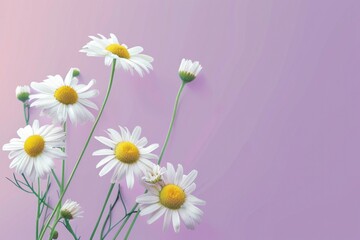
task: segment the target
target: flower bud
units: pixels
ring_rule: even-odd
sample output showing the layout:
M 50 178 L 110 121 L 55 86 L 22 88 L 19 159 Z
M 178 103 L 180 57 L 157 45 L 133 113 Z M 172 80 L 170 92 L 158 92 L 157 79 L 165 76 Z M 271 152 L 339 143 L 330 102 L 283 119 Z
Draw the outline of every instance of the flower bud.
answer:
M 17 86 L 16 89 L 16 95 L 17 99 L 23 102 L 25 102 L 29 99 L 30 91 L 30 87 L 26 85 L 22 86 Z
M 80 70 L 78 68 L 74 68 L 73 71 L 73 77 L 76 77 L 80 75 Z
M 51 239 L 58 239 L 59 233 L 58 235 L 58 231 L 54 230 L 52 233 Z
M 201 70 L 202 68 L 198 61 L 193 62 L 190 60 L 182 59 L 182 61 L 179 68 L 179 75 L 183 82 L 187 83 L 193 81 Z
M 60 214 L 62 218 L 69 220 L 71 220 L 78 217 L 81 217 L 82 211 L 80 211 L 81 209 L 80 205 L 76 202 L 69 199 L 63 204 L 63 205 L 60 211 Z

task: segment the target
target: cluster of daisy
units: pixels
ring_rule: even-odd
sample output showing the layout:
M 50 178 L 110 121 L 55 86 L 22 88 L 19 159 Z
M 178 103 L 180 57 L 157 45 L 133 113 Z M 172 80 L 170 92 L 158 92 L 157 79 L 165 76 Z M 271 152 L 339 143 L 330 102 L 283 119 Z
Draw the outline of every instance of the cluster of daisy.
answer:
M 66 124 L 68 120 L 74 125 L 88 121 L 95 121 L 92 111 L 98 110 L 97 105 L 90 100 L 99 94 L 98 90 L 93 89 L 96 80 L 91 80 L 86 84 L 80 83 L 77 77 L 80 73 L 79 69 L 71 68 L 64 78 L 59 75 L 50 75 L 41 82 L 33 82 L 28 86 L 20 86 L 16 88 L 16 97 L 23 102 L 26 126 L 17 131 L 18 136 L 3 146 L 3 151 L 10 151 L 8 156 L 12 161 L 9 167 L 14 169 L 16 173 L 33 182 L 48 178 L 52 173 L 55 180 L 59 181 L 54 170 L 54 159 L 66 159 Z M 191 195 L 196 188 L 195 182 L 197 171 L 193 169 L 188 175 L 184 174 L 182 165 L 178 165 L 176 170 L 170 162 L 165 168 L 159 165 L 168 140 L 166 139 L 160 157 L 153 152 L 159 148 L 159 144 L 148 144 L 147 138 L 141 136 L 142 127 L 136 126 L 131 132 L 128 128 L 119 126 L 118 130 L 110 128 L 106 131 L 107 136 L 98 136 L 94 138 L 106 147 L 93 152 L 93 156 L 102 156 L 95 168 L 102 168 L 98 175 L 103 176 L 112 171 L 111 185 L 119 183 L 125 178 L 128 189 L 133 188 L 136 178 L 141 180 L 146 190 L 144 194 L 136 198 L 135 208 L 139 206 L 138 212 L 141 216 L 149 214 L 149 225 L 164 215 L 164 229 L 172 222 L 175 233 L 180 230 L 180 218 L 188 229 L 192 229 L 199 222 L 203 212 L 196 205 L 205 205 L 205 202 Z M 85 53 L 89 56 L 104 57 L 106 65 L 112 65 L 111 84 L 114 74 L 114 69 L 119 68 L 138 74 L 142 77 L 145 70 L 148 74 L 152 67 L 153 58 L 142 53 L 144 48 L 137 46 L 129 49 L 125 44 L 120 43 L 113 33 L 108 39 L 99 33 L 98 37 L 90 36 L 91 40 L 79 51 Z M 55 227 L 60 218 L 64 219 L 64 224 L 73 235 L 74 233 L 68 221 L 83 215 L 79 203 L 68 199 L 62 204 L 62 199 L 69 185 L 87 146 L 86 144 L 80 157 L 75 164 L 71 175 L 68 181 L 59 183 L 62 188 L 60 199 L 54 210 L 37 239 L 42 239 L 53 217 L 58 215 L 51 233 L 54 240 L 57 235 Z M 185 84 L 194 80 L 202 68 L 199 62 L 183 59 L 178 70 L 182 84 L 176 100 L 175 110 L 181 92 Z M 30 107 L 40 108 L 40 115 L 46 115 L 52 119 L 52 124 L 42 125 L 35 119 L 30 125 Z M 108 92 L 88 139 L 90 140 L 100 118 L 108 96 Z M 169 138 L 172 127 L 172 123 L 168 134 Z M 93 232 L 92 238 L 96 231 L 97 224 Z M 54 212 L 58 209 L 58 214 Z

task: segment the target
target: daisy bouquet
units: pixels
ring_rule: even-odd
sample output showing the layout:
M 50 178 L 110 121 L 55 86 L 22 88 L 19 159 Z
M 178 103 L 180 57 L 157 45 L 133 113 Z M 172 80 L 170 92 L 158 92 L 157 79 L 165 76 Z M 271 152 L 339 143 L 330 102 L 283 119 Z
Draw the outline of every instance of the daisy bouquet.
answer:
M 91 140 L 99 141 L 103 145 L 102 149 L 92 150 L 92 155 L 100 160 L 95 168 L 101 168 L 99 175 L 112 174 L 110 185 L 102 207 L 92 229 L 90 239 L 119 239 L 121 233 L 127 240 L 139 216 L 147 216 L 149 225 L 163 216 L 163 229 L 167 228 L 171 223 L 175 232 L 179 232 L 182 221 L 188 229 L 192 229 L 200 222 L 203 212 L 198 206 L 206 203 L 193 195 L 196 188 L 195 181 L 198 173 L 195 169 L 186 174 L 181 164 L 174 166 L 171 162 L 164 165 L 162 161 L 173 127 L 181 94 L 187 84 L 195 79 L 202 68 L 199 62 L 183 59 L 179 67 L 180 87 L 175 100 L 173 113 L 167 135 L 158 156 L 154 151 L 160 147 L 158 143 L 149 143 L 146 137 L 142 136 L 142 130 L 140 126 L 130 129 L 121 125 L 106 129 L 106 136 L 93 136 L 109 98 L 117 69 L 121 69 L 142 76 L 152 70 L 153 57 L 143 54 L 143 48 L 139 46 L 130 48 L 118 41 L 117 37 L 111 33 L 109 38 L 99 34 L 98 36 L 90 36 L 90 40 L 80 51 L 89 56 L 104 58 L 105 65 L 112 66 L 106 94 L 100 109 L 91 99 L 98 95 L 98 90 L 94 89 L 95 80 L 91 80 L 87 83 L 80 83 L 77 77 L 80 73 L 79 69 L 71 68 L 64 77 L 60 75 L 50 75 L 42 82 L 33 82 L 28 86 L 20 86 L 16 88 L 16 95 L 23 105 L 25 125 L 17 130 L 17 136 L 2 146 L 4 151 L 9 151 L 10 168 L 14 169 L 13 177 L 8 179 L 19 189 L 36 197 L 37 203 L 35 230 L 35 240 L 59 238 L 58 228 L 64 227 L 75 240 L 80 239 L 81 234 L 75 231 L 73 220 L 84 215 L 79 203 L 65 197 L 80 164 Z M 67 124 L 76 124 L 92 120 L 93 125 L 82 149 L 76 161 L 68 161 L 66 149 L 67 131 Z M 120 186 L 125 180 L 129 192 L 137 182 L 136 178 L 140 180 L 145 192 L 137 198 L 128 212 Z M 40 108 L 40 115 L 45 115 L 52 119 L 52 124 L 42 125 L 39 120 L 33 118 L 31 108 Z M 124 215 L 115 224 L 111 220 L 115 205 L 120 202 L 124 207 Z M 119 187 L 114 201 L 109 203 L 115 186 Z M 50 196 L 50 188 L 55 186 L 58 192 L 58 196 Z M 61 161 L 61 169 L 56 171 L 54 161 Z M 65 179 L 65 172 L 69 172 L 69 177 Z M 105 209 L 110 209 L 105 217 Z M 97 116 L 92 115 L 97 110 Z

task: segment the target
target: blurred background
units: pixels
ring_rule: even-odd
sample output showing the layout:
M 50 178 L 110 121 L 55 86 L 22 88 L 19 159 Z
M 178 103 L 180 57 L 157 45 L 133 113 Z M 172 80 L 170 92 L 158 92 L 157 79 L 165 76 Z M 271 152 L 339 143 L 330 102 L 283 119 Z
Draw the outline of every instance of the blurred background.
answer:
M 203 65 L 203 70 L 195 81 L 186 86 L 180 101 L 178 116 L 163 162 L 181 163 L 187 173 L 196 168 L 199 172 L 195 195 L 207 201 L 202 222 L 193 232 L 182 225 L 179 235 L 170 228 L 162 232 L 162 218 L 152 225 L 147 225 L 145 217 L 139 218 L 130 239 L 223 239 L 246 240 L 356 240 L 360 238 L 360 112 L 359 108 L 360 94 L 360 2 L 356 0 L 305 1 L 301 0 L 240 0 L 124 1 L 49 1 L 0 1 L 0 80 L 1 146 L 16 136 L 17 129 L 24 126 L 21 103 L 15 98 L 15 86 L 42 81 L 48 75 L 65 75 L 71 66 L 81 69 L 80 81 L 84 83 L 96 78 L 100 94 L 94 101 L 100 106 L 105 93 L 110 71 L 101 58 L 90 58 L 78 51 L 89 41 L 88 35 L 115 33 L 121 42 L 130 46 L 143 46 L 144 53 L 154 57 L 154 70 L 142 78 L 123 71 L 116 71 L 114 88 L 94 136 L 104 135 L 104 130 L 122 125 L 131 128 L 140 125 L 149 142 L 162 144 L 166 135 L 176 94 L 181 82 L 176 74 L 182 57 L 197 60 Z M 34 239 L 35 227 L 36 200 L 33 196 L 20 191 L 4 178 L 13 176 L 7 153 L 0 152 L 0 226 L 2 239 Z M 74 221 L 75 231 L 88 240 L 109 188 L 110 174 L 100 178 L 95 167 L 100 158 L 90 155 L 102 145 L 93 138 L 66 197 L 80 202 L 85 212 L 84 218 Z M 92 124 L 88 123 L 76 126 L 68 125 L 67 166 L 73 166 L 82 148 Z M 130 208 L 136 196 L 144 191 L 138 185 L 131 192 L 126 191 L 125 202 Z M 42 124 L 49 123 L 48 117 L 39 118 L 36 110 L 32 110 L 32 119 L 38 118 Z M 73 239 L 59 225 L 60 239 Z M 58 172 L 61 162 L 56 160 Z M 117 214 L 122 215 L 120 207 Z

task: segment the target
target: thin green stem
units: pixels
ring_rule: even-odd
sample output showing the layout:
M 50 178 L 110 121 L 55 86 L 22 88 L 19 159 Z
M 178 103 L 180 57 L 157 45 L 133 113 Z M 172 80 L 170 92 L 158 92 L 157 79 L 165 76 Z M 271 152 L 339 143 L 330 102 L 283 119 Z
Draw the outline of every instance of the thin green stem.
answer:
M 39 226 L 40 212 L 41 202 L 40 198 L 37 198 L 37 205 L 36 222 L 36 239 L 38 239 L 39 233 Z M 38 178 L 38 195 L 41 196 L 41 191 L 40 178 Z
M 52 174 L 59 187 L 60 188 L 61 188 L 61 184 L 54 170 L 52 169 L 51 168 Z
M 161 162 L 169 141 L 170 137 L 173 127 L 177 112 L 179 101 L 180 97 L 184 87 L 187 84 L 184 82 L 183 81 L 179 89 L 176 97 L 174 106 L 173 111 L 172 118 L 169 127 L 168 132 L 161 151 L 158 161 L 159 166 Z M 116 238 L 120 233 L 126 223 L 130 217 L 130 215 L 128 215 L 118 231 L 113 239 L 113 240 L 117 239 Z M 130 234 L 131 230 L 137 219 L 137 217 L 136 215 L 129 230 L 127 236 Z M 138 204 L 137 202 L 133 207 L 132 210 L 133 211 L 137 208 Z M 137 216 L 140 212 L 140 211 L 139 209 L 137 212 Z M 146 190 L 145 193 L 147 192 Z
M 54 210 L 48 219 L 45 226 L 46 226 L 40 234 L 40 240 L 42 240 L 45 234 L 45 232 L 50 223 L 54 216 L 56 211 L 59 207 L 62 200 L 72 180 L 78 167 L 87 148 L 92 137 L 96 127 L 101 117 L 111 91 L 114 75 L 116 63 L 116 62 L 115 58 L 112 63 L 112 69 L 109 83 L 107 91 L 101 108 L 88 137 L 85 144 L 83 149 L 69 177 L 67 184 L 66 184 L 63 192 L 60 196 L 59 200 Z
M 65 180 L 65 159 L 63 159 L 62 162 L 62 171 L 61 188 L 60 187 L 61 194 L 64 190 Z M 67 129 L 66 120 L 63 125 L 63 129 L 65 133 L 66 135 L 67 133 Z M 63 146 L 62 150 L 65 154 L 66 150 L 66 147 L 64 147 Z
M 121 196 L 121 192 L 120 183 L 118 186 L 118 191 L 115 199 L 112 205 L 111 203 L 110 206 L 109 211 L 106 217 L 101 230 L 100 237 L 101 239 L 105 237 L 102 236 L 104 236 L 105 228 L 109 221 L 109 230 L 112 224 L 112 212 L 117 204 L 118 201 L 121 197 L 122 203 L 123 201 Z M 125 210 L 125 214 L 127 214 L 126 206 L 124 205 L 123 205 Z
M 122 230 L 129 219 L 131 215 L 130 213 L 129 216 L 128 214 L 127 216 L 117 232 L 116 233 L 114 237 L 113 236 L 113 240 L 117 240 L 116 239 Z M 134 211 L 138 206 L 140 204 L 136 203 L 133 207 L 130 212 L 131 213 L 134 212 Z
M 108 202 L 109 198 L 110 197 L 112 192 L 115 185 L 113 182 L 110 186 L 107 196 L 103 205 L 102 209 L 95 226 L 92 232 L 90 239 L 91 240 L 94 238 L 95 234 L 101 219 Z
M 166 138 L 163 146 L 158 160 L 158 162 L 159 166 L 161 162 L 165 151 L 168 144 L 169 139 L 173 128 L 173 126 L 175 119 L 177 111 L 179 101 L 180 97 L 181 94 L 186 83 L 184 82 L 183 81 L 178 91 L 175 102 L 173 110 L 172 118 L 170 124 Z
M 137 211 L 133 211 L 131 212 L 130 212 L 126 214 L 117 222 L 112 226 L 110 227 L 109 228 L 105 234 L 103 234 L 105 235 L 101 237 L 101 240 L 104 240 L 109 233 L 118 225 L 126 218 L 134 213 L 138 212 Z
M 60 195 L 62 195 L 64 191 L 65 179 L 65 159 L 62 159 L 62 166 L 61 177 L 61 181 L 59 187 L 59 191 Z M 54 220 L 54 226 L 53 224 L 50 236 L 52 236 L 52 235 L 55 230 L 56 226 L 58 223 L 61 217 L 60 214 L 61 207 L 62 205 L 62 201 L 60 201 L 60 205 L 57 211 L 56 218 L 55 222 Z M 66 120 L 63 124 L 63 130 L 65 133 L 65 135 L 67 130 L 66 125 Z M 66 150 L 66 147 L 62 147 L 61 149 L 65 154 Z M 66 141 L 65 142 L 66 144 Z
M 66 228 L 71 234 L 74 238 L 76 240 L 78 240 L 79 239 L 73 229 L 70 223 L 66 218 L 65 221 L 65 226 Z
M 140 213 L 140 211 L 138 211 L 135 216 L 130 226 L 124 239 L 125 240 L 127 240 L 132 230 L 132 228 L 133 228 L 136 221 Z
M 30 124 L 29 123 L 30 114 L 29 110 L 29 106 L 25 101 L 23 104 L 23 109 L 24 117 L 26 125 Z

